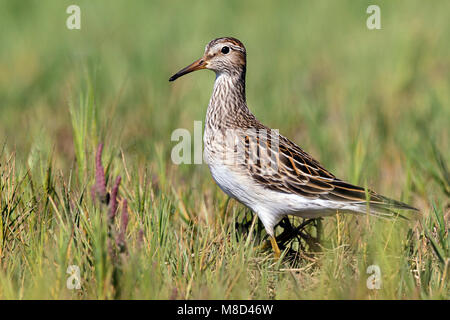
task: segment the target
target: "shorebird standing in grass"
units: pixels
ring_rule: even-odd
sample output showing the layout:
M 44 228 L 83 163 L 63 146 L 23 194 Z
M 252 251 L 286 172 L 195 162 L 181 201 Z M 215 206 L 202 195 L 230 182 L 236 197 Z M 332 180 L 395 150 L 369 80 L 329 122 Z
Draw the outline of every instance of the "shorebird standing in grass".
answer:
M 409 205 L 393 200 L 361 187 L 352 185 L 337 178 L 297 145 L 260 122 L 256 118 L 247 107 L 245 91 L 246 59 L 246 49 L 239 40 L 229 37 L 223 37 L 209 42 L 202 57 L 171 77 L 168 81 L 173 81 L 186 74 L 201 69 L 209 69 L 214 71 L 216 75 L 213 91 L 206 113 L 204 136 L 204 158 L 209 167 L 214 180 L 225 193 L 241 202 L 257 214 L 269 235 L 276 259 L 281 255 L 274 233 L 274 228 L 281 219 L 288 215 L 298 216 L 304 218 L 315 218 L 334 214 L 338 211 L 383 216 L 395 216 L 395 209 L 417 210 Z

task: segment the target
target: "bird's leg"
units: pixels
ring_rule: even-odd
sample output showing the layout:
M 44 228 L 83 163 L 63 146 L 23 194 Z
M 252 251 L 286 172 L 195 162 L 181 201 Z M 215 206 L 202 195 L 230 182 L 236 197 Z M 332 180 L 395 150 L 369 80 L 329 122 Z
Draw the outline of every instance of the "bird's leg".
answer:
M 274 253 L 274 255 L 277 260 L 280 258 L 281 252 L 277 244 L 276 239 L 274 236 L 270 236 L 270 240 Z
M 277 260 L 279 259 L 281 254 L 281 250 L 279 248 L 275 237 L 273 236 L 269 236 L 270 241 L 273 251 L 274 251 L 274 255 Z M 259 250 L 265 250 L 269 247 L 268 242 L 264 242 L 259 248 L 261 249 Z
M 282 233 L 282 234 L 275 238 L 279 241 L 282 240 L 283 240 L 287 232 L 285 231 L 288 229 L 290 234 L 291 231 L 292 233 L 293 228 L 288 218 L 286 217 L 282 219 L 279 224 L 284 229 Z M 269 248 L 269 242 L 267 241 L 265 241 L 260 247 L 261 250 L 265 250 Z M 271 238 L 271 237 L 269 234 L 269 238 Z M 282 243 L 285 241 L 281 241 Z M 273 241 L 271 240 L 270 240 L 271 242 Z M 273 248 L 273 243 L 272 246 Z

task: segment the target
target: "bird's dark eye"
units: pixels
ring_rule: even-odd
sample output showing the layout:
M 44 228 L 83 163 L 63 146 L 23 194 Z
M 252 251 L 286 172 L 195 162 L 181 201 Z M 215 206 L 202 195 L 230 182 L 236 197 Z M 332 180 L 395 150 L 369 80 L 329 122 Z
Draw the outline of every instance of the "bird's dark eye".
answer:
M 224 55 L 225 54 L 229 53 L 230 48 L 228 46 L 223 46 L 225 47 L 222 47 L 221 51 Z

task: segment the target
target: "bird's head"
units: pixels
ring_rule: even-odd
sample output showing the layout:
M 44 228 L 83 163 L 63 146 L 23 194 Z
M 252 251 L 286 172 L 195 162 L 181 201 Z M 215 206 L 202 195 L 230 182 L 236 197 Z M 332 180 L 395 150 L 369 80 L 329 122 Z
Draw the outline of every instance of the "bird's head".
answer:
M 229 37 L 225 37 L 221 38 L 218 38 L 211 41 L 206 45 L 204 53 L 202 57 L 173 75 L 168 81 L 173 81 L 184 75 L 197 70 L 206 69 L 213 70 L 217 75 L 224 74 L 231 76 L 245 76 L 246 62 L 246 51 L 244 45 L 237 39 Z

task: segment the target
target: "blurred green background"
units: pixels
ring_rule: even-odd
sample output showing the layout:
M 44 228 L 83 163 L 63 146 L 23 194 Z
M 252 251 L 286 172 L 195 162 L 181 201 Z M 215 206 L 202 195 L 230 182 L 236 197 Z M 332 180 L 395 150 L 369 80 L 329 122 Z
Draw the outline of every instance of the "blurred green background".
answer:
M 163 1 L 7 1 L 1 0 L 0 98 L 2 115 L 0 119 L 0 139 L 15 147 L 20 156 L 26 156 L 34 142 L 55 146 L 58 157 L 66 165 L 73 160 L 68 103 L 70 99 L 77 99 L 89 76 L 95 89 L 95 101 L 100 114 L 111 118 L 113 128 L 104 128 L 104 135 L 120 131 L 121 145 L 125 150 L 151 159 L 150 147 L 158 141 L 166 148 L 171 148 L 170 133 L 179 126 L 193 131 L 193 120 L 203 120 L 213 83 L 213 72 L 199 72 L 174 83 L 168 83 L 168 77 L 201 55 L 207 42 L 218 36 L 235 36 L 244 42 L 248 52 L 247 94 L 249 107 L 262 121 L 297 142 L 340 175 L 348 178 L 349 142 L 360 138 L 371 142 L 367 152 L 368 179 L 383 180 L 393 176 L 384 170 L 402 171 L 401 147 L 415 147 L 422 153 L 429 145 L 423 138 L 433 139 L 448 159 L 449 135 L 447 129 L 450 117 L 449 96 L 450 43 L 449 38 L 448 0 L 426 3 L 419 1 L 380 1 L 382 30 L 368 30 L 366 26 L 366 9 L 371 1 L 301 1 L 279 2 L 227 1 L 174 1 L 169 4 Z M 66 25 L 66 7 L 74 2 L 81 7 L 81 30 L 67 30 Z
M 125 174 L 120 164 L 125 160 L 135 173 L 149 166 L 163 196 L 176 205 L 181 196 L 184 210 L 199 216 L 198 225 L 207 229 L 209 217 L 214 217 L 227 199 L 215 185 L 205 165 L 172 165 L 170 152 L 175 143 L 170 140 L 172 130 L 185 128 L 192 132 L 194 120 L 203 120 L 213 85 L 214 74 L 208 71 L 196 72 L 169 84 L 168 77 L 201 56 L 205 46 L 211 39 L 230 35 L 241 40 L 247 48 L 247 101 L 250 108 L 261 121 L 296 142 L 342 179 L 370 187 L 390 197 L 405 201 L 419 208 L 428 217 L 433 204 L 437 205 L 448 229 L 449 195 L 448 160 L 450 156 L 450 36 L 449 1 L 187 1 L 26 1 L 0 0 L 0 142 L 8 154 L 15 152 L 18 172 L 34 171 L 38 163 L 50 161 L 54 171 L 68 173 L 84 152 L 93 155 L 98 142 L 104 142 L 115 172 Z M 377 3 L 381 9 L 381 30 L 370 30 L 366 27 L 367 7 Z M 81 30 L 68 30 L 66 7 L 75 3 L 81 7 Z M 84 122 L 71 115 L 80 113 L 84 104 L 90 104 L 90 114 Z M 83 127 L 86 133 L 80 146 L 75 144 L 77 126 Z M 326 295 L 333 298 L 366 297 L 355 292 L 347 296 L 343 292 Z M 191 296 L 187 289 L 186 297 L 204 298 L 200 284 Z M 92 175 L 86 180 L 80 179 L 80 189 L 93 181 Z M 273 297 L 264 293 L 231 297 Z M 395 285 L 384 297 L 396 298 Z M 134 182 L 127 182 L 126 188 L 134 189 Z M 186 287 L 187 283 L 178 286 L 181 293 Z M 217 288 L 216 299 L 224 292 Z

